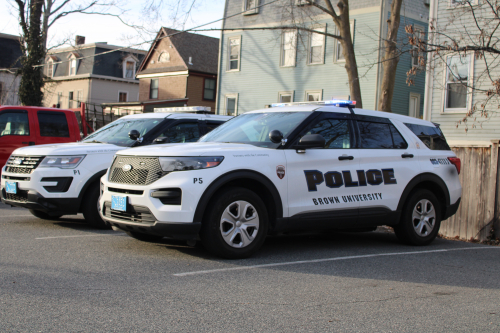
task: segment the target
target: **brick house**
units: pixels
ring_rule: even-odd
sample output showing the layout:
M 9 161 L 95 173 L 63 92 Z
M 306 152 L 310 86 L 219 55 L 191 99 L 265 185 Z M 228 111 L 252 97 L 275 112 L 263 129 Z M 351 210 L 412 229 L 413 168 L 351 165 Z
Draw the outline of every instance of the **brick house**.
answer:
M 152 112 L 155 107 L 182 106 L 208 106 L 215 110 L 215 106 L 217 79 L 219 39 L 202 35 L 178 31 L 163 27 L 159 32 L 144 60 L 138 69 L 136 76 L 139 80 L 139 102 L 143 112 Z

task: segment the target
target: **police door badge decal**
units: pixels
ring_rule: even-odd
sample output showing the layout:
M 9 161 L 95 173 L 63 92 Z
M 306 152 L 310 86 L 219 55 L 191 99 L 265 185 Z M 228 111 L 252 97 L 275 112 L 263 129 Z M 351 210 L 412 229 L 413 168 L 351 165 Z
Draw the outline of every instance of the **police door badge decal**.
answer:
M 283 179 L 285 175 L 285 166 L 281 165 L 280 165 L 276 167 L 277 176 L 281 179 Z

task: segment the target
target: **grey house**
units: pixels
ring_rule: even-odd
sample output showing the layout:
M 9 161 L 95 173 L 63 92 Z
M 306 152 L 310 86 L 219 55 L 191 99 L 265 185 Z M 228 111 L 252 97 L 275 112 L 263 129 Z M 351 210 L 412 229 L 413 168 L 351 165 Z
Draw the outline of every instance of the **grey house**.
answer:
M 80 107 L 81 102 L 85 102 L 91 111 L 102 112 L 101 103 L 137 101 L 139 92 L 139 80 L 135 77 L 137 69 L 144 57 L 146 51 L 115 46 L 104 43 L 93 43 L 85 44 L 84 37 L 77 36 L 77 42 L 75 46 L 51 50 L 46 57 L 44 69 L 46 80 L 44 87 L 44 106 L 50 107 L 54 106 L 62 108 L 76 108 Z
M 294 29 L 290 30 L 245 30 L 240 28 L 276 27 L 288 23 L 285 13 L 290 12 L 290 8 L 284 9 L 281 1 L 267 5 L 271 0 L 227 0 L 225 6 L 223 28 L 220 41 L 219 78 L 217 93 L 217 113 L 222 114 L 238 114 L 263 107 L 272 103 L 290 101 L 325 100 L 333 98 L 349 98 L 349 86 L 343 58 L 339 43 L 335 39 Z M 379 36 L 386 36 L 391 0 L 350 0 L 351 28 L 361 81 L 362 99 L 364 109 L 376 109 L 380 92 L 382 48 L 383 42 Z M 421 67 L 412 87 L 406 84 L 406 72 L 415 66 L 419 67 L 418 56 L 415 52 L 408 52 L 401 55 L 396 78 L 396 88 L 392 106 L 393 112 L 421 118 L 423 113 L 423 97 L 425 76 Z M 426 0 L 405 0 L 402 8 L 400 29 L 398 34 L 401 41 L 406 40 L 405 26 L 411 25 L 424 36 L 427 30 L 429 9 Z M 293 11 L 303 16 L 302 23 L 307 27 L 336 34 L 336 28 L 331 18 L 303 1 L 296 0 Z M 407 46 L 405 50 L 410 51 L 411 46 Z

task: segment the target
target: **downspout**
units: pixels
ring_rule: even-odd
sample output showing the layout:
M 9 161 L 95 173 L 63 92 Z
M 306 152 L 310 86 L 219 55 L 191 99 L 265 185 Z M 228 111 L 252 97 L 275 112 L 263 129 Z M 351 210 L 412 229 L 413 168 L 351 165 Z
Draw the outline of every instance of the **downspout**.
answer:
M 220 98 L 220 93 L 222 66 L 222 53 L 223 39 L 223 35 L 225 23 L 225 19 L 224 19 L 222 24 L 221 35 L 219 41 L 219 45 L 218 64 L 218 68 L 217 79 L 216 77 L 217 82 L 215 110 L 215 114 L 220 114 L 219 106 Z M 226 16 L 227 12 L 227 7 L 228 1 L 225 1 L 224 12 L 224 17 Z
M 427 54 L 426 71 L 425 81 L 424 100 L 424 108 L 423 119 L 431 121 L 432 109 L 432 98 L 434 78 L 434 72 L 432 56 L 429 54 Z M 432 23 L 436 29 L 437 21 L 438 0 L 431 0 L 430 7 L 429 17 L 428 38 L 428 44 L 435 44 L 435 36 L 433 32 L 432 34 L 430 27 Z
M 376 80 L 376 88 L 375 99 L 374 110 L 378 110 L 378 104 L 380 91 L 381 81 L 382 61 L 383 57 L 382 55 L 383 43 L 384 45 L 383 36 L 385 31 L 384 26 L 385 28 L 384 20 L 386 16 L 385 9 L 385 4 L 387 0 L 381 0 L 380 8 L 379 31 L 379 45 L 378 60 Z

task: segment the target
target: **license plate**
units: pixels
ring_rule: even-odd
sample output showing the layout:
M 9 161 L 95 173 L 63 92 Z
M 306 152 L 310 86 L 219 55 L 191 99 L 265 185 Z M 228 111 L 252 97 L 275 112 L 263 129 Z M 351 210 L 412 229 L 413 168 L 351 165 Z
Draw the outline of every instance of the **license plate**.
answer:
M 6 193 L 15 194 L 17 194 L 17 182 L 8 182 L 7 180 L 6 185 Z
M 112 210 L 125 211 L 127 210 L 127 197 L 125 196 L 117 196 L 113 195 L 112 198 L 111 204 L 111 208 Z

